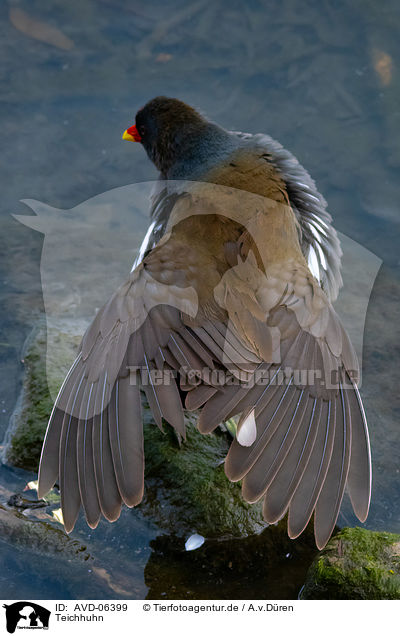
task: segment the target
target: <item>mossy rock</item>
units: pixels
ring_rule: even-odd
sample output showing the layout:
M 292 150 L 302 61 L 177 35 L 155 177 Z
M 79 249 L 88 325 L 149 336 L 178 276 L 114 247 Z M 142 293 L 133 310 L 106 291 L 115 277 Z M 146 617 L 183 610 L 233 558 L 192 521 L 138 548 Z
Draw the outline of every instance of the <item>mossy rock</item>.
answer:
M 7 463 L 28 470 L 37 471 L 39 462 L 42 444 L 47 424 L 53 405 L 53 399 L 62 383 L 67 372 L 76 355 L 81 337 L 81 326 L 77 326 L 69 321 L 59 321 L 58 325 L 53 324 L 47 326 L 45 321 L 41 320 L 33 330 L 25 344 L 23 354 L 23 361 L 25 369 L 22 391 L 11 419 L 10 426 L 6 436 L 5 459 Z M 51 352 L 57 352 L 57 356 L 50 356 Z
M 301 594 L 301 599 L 363 599 L 374 600 L 387 599 L 400 599 L 400 535 L 383 532 L 375 532 L 357 527 L 343 529 L 330 541 L 326 547 L 315 559 L 308 572 L 305 585 Z
M 146 488 L 144 501 L 141 507 L 144 512 L 149 511 L 156 522 L 176 535 L 181 536 L 195 531 L 207 537 L 225 536 L 242 537 L 261 532 L 267 526 L 262 516 L 262 504 L 251 505 L 242 500 L 240 484 L 229 482 L 224 472 L 223 461 L 228 451 L 231 439 L 228 434 L 219 430 L 209 435 L 200 434 L 195 425 L 196 415 L 186 414 L 186 440 L 178 444 L 175 434 L 167 424 L 165 433 L 161 432 L 153 422 L 149 410 L 145 408 L 145 455 L 146 459 L 145 480 Z M 173 510 L 180 511 L 177 517 L 171 514 Z
M 164 434 L 155 424 L 147 404 L 143 401 L 146 467 L 145 478 L 145 497 L 139 509 L 160 527 L 177 536 L 183 536 L 195 531 L 207 537 L 233 536 L 241 537 L 260 533 L 265 527 L 260 504 L 250 505 L 243 501 L 239 485 L 229 482 L 224 473 L 223 462 L 228 450 L 231 439 L 228 433 L 220 431 L 210 435 L 200 435 L 195 426 L 196 418 L 195 414 L 185 414 L 187 429 L 186 440 L 179 443 L 173 430 L 166 423 Z M 46 327 L 46 322 L 40 322 L 26 342 L 24 355 L 25 373 L 22 392 L 9 429 L 5 454 L 7 463 L 26 469 L 37 471 L 42 444 L 54 397 L 76 355 L 80 339 L 79 333 L 81 326 L 72 321 L 63 320 Z

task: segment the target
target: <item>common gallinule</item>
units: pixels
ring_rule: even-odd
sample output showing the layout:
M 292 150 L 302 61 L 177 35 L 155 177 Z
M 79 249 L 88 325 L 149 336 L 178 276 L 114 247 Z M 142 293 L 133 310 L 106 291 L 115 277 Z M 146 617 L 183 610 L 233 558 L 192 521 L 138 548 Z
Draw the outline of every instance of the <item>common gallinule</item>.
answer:
M 57 397 L 44 441 L 39 474 L 39 496 L 43 496 L 59 479 L 65 528 L 71 532 L 82 504 L 89 526 L 96 527 L 102 514 L 111 522 L 119 517 L 122 503 L 133 507 L 142 500 L 144 485 L 144 459 L 140 388 L 142 384 L 157 425 L 168 422 L 180 437 L 185 435 L 184 409 L 199 409 L 198 430 L 207 434 L 234 415 L 239 417 L 237 431 L 224 464 L 229 480 L 242 480 L 243 497 L 250 503 L 262 498 L 265 521 L 273 524 L 288 512 L 288 534 L 294 539 L 305 529 L 313 512 L 316 543 L 321 549 L 332 535 L 346 484 L 354 510 L 361 522 L 366 519 L 370 503 L 371 465 L 367 425 L 357 385 L 357 357 L 332 305 L 341 285 L 339 242 L 323 199 L 309 175 L 293 156 L 271 137 L 226 131 L 179 100 L 158 96 L 137 112 L 135 125 L 127 129 L 122 138 L 141 143 L 161 174 L 152 202 L 152 224 L 141 251 L 141 259 L 123 284 L 97 314 L 83 338 L 80 351 Z

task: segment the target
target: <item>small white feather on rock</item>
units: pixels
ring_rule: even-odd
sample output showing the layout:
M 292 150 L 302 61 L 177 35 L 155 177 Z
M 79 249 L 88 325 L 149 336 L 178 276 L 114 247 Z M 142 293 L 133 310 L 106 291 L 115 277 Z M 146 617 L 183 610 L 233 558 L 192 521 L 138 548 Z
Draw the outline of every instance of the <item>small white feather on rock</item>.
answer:
M 192 551 L 199 548 L 200 547 L 204 544 L 205 540 L 203 536 L 196 533 L 195 533 L 188 538 L 185 543 L 185 550 L 188 551 Z

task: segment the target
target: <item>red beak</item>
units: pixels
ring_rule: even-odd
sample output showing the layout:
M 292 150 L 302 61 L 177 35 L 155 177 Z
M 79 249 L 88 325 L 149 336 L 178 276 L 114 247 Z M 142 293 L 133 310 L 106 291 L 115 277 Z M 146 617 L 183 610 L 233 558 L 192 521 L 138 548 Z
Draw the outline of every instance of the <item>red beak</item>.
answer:
M 122 137 L 125 140 L 127 140 L 135 142 L 141 142 L 142 139 L 137 129 L 136 125 L 134 125 L 125 130 Z

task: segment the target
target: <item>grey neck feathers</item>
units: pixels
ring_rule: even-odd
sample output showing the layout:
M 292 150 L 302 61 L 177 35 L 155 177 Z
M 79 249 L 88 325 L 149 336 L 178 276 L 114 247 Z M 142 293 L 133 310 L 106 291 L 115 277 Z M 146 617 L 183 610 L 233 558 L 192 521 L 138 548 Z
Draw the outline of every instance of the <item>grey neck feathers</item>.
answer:
M 199 135 L 197 131 L 191 135 L 187 134 L 180 139 L 176 139 L 176 150 L 175 159 L 172 166 L 168 167 L 161 176 L 167 179 L 177 179 L 200 180 L 203 175 L 212 168 L 227 157 L 241 145 L 241 141 L 236 137 L 227 131 L 212 123 L 207 123 Z

